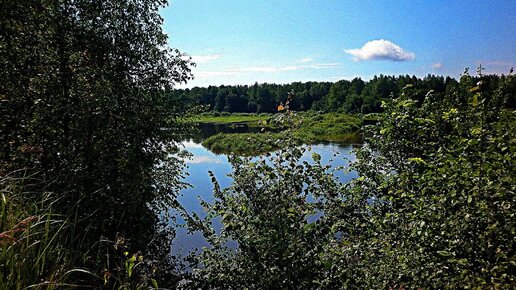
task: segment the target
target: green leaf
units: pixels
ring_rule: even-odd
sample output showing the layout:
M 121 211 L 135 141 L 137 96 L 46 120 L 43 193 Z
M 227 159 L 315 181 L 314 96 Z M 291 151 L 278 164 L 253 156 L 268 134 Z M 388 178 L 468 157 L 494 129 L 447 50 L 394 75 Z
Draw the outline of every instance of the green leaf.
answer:
M 422 158 L 418 157 L 414 157 L 412 158 L 408 158 L 409 163 L 410 162 L 413 162 L 419 164 L 427 164 Z
M 478 94 L 476 94 L 473 96 L 472 105 L 473 106 L 475 107 L 479 105 Z
M 150 279 L 151 281 L 151 283 L 154 288 L 156 289 L 160 288 L 158 286 L 158 284 L 157 280 L 156 280 L 152 278 Z
M 322 157 L 318 154 L 314 152 L 313 154 L 312 152 L 312 159 L 315 160 L 313 161 L 317 163 L 320 162 L 321 158 Z

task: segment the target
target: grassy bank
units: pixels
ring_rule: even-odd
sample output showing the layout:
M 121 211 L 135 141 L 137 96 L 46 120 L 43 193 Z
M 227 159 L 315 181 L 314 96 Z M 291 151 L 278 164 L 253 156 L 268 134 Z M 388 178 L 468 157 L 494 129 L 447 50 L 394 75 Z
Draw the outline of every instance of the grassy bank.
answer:
M 259 121 L 260 122 L 266 121 L 272 116 L 267 114 L 208 114 L 196 116 L 193 120 L 194 122 L 205 123 L 227 124 L 232 123 L 256 123 L 257 126 Z
M 351 115 L 334 113 L 325 114 L 303 115 L 297 117 L 300 121 L 300 126 L 294 129 L 294 136 L 306 143 L 310 143 L 320 141 L 347 141 L 358 142 L 359 137 L 358 132 L 360 129 L 362 122 L 360 118 Z
M 334 113 L 328 114 L 309 114 L 307 113 L 294 116 L 291 128 L 296 142 L 308 144 L 316 142 L 325 141 L 346 142 L 357 143 L 361 142 L 361 137 L 358 132 L 362 123 L 361 119 L 354 116 Z M 215 153 L 231 154 L 235 154 L 243 156 L 254 156 L 279 149 L 281 148 L 281 140 L 285 134 L 281 133 L 220 133 L 206 139 L 202 144 Z M 274 117 L 270 117 L 266 125 L 260 124 L 263 126 L 270 126 L 277 127 L 284 126 L 288 128 L 287 124 L 278 123 L 277 120 L 280 115 L 275 115 Z M 242 116 L 221 116 L 210 118 L 220 120 L 226 123 L 231 123 L 230 120 L 238 119 L 243 120 Z M 249 120 L 251 116 L 246 118 Z
M 351 115 L 339 113 L 331 113 L 323 114 L 303 112 L 294 115 L 292 119 L 296 130 L 302 135 L 306 135 L 308 139 L 313 138 L 321 140 L 328 140 L 324 137 L 331 136 L 342 136 L 350 133 L 357 132 L 362 124 L 361 118 Z M 208 113 L 195 116 L 193 119 L 194 122 L 203 123 L 228 124 L 235 123 L 249 123 L 248 126 L 258 126 L 279 128 L 282 127 L 291 127 L 287 124 L 281 122 L 283 114 L 258 114 L 236 113 L 232 114 L 224 113 Z

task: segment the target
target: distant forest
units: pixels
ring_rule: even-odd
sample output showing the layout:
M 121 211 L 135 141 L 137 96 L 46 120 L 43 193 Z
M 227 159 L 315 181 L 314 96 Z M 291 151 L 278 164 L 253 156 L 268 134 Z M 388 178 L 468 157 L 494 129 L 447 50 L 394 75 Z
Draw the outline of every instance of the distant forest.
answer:
M 286 101 L 288 92 L 294 91 L 294 96 L 290 103 L 290 109 L 296 111 L 306 111 L 311 110 L 328 112 L 365 113 L 381 112 L 381 102 L 399 94 L 405 86 L 410 86 L 415 96 L 421 101 L 430 90 L 434 91 L 434 96 L 441 97 L 459 84 L 455 78 L 431 75 L 422 78 L 407 75 L 393 76 L 378 75 L 367 81 L 357 78 L 350 81 L 346 80 L 340 80 L 336 82 L 296 82 L 289 84 L 262 84 L 230 86 L 210 86 L 206 88 L 195 87 L 191 89 L 181 89 L 175 90 L 170 93 L 174 99 L 179 100 L 184 106 L 189 107 L 203 105 L 207 111 L 229 112 L 266 113 L 277 112 L 277 106 Z M 498 86 L 500 76 L 490 75 L 482 78 L 484 86 L 493 90 Z M 510 101 L 510 105 L 514 107 L 514 97 Z

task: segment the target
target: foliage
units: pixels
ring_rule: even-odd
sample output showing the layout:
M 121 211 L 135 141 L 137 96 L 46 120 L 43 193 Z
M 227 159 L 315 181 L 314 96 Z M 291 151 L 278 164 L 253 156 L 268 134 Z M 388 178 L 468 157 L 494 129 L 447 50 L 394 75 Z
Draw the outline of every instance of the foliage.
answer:
M 353 167 L 361 176 L 348 184 L 340 184 L 314 154 L 314 164 L 302 160 L 303 149 L 295 147 L 292 139 L 287 138 L 287 147 L 271 156 L 251 159 L 232 158 L 234 183 L 227 188 L 221 190 L 214 177 L 214 203 L 203 203 L 209 214 L 205 220 L 195 216 L 190 220 L 191 230 L 201 230 L 210 244 L 195 260 L 194 271 L 182 285 L 186 288 L 241 289 L 299 288 L 314 289 L 364 288 L 369 289 L 458 289 L 513 289 L 516 284 L 514 272 L 515 258 L 515 231 L 514 132 L 510 129 L 516 117 L 507 104 L 514 96 L 514 76 L 501 77 L 498 88 L 487 88 L 482 75 L 473 78 L 466 73 L 455 88 L 438 98 L 431 91 L 422 99 L 412 86 L 407 86 L 400 97 L 384 102 L 385 113 L 374 117 L 378 123 L 370 128 L 366 143 L 357 153 L 357 160 Z M 219 222 L 223 225 L 220 231 L 215 225 Z
M 381 102 L 398 95 L 407 84 L 412 85 L 414 96 L 420 101 L 424 99 L 426 92 L 433 89 L 435 97 L 439 98 L 452 89 L 458 84 L 454 78 L 431 75 L 421 78 L 407 75 L 393 76 L 378 75 L 367 81 L 357 78 L 350 81 L 346 80 L 340 80 L 336 82 L 296 82 L 289 84 L 259 84 L 239 86 L 210 86 L 206 88 L 197 87 L 189 89 L 174 90 L 169 92 L 169 97 L 176 100 L 180 100 L 185 108 L 200 105 L 206 106 L 208 110 L 232 112 L 239 112 L 258 113 L 265 112 L 274 113 L 279 105 L 286 102 L 289 92 L 294 91 L 293 95 L 290 101 L 290 109 L 296 111 L 310 111 L 341 112 L 350 114 L 363 113 L 382 112 Z M 494 89 L 498 84 L 500 77 L 493 75 L 484 77 L 484 82 Z M 514 97 L 510 106 L 514 107 Z
M 23 191 L 29 187 L 27 183 L 37 181 L 28 177 L 22 178 L 17 178 L 8 175 L 0 178 L 0 273 L 0 289 L 25 289 L 29 286 L 38 289 L 53 289 L 63 286 L 74 286 L 68 282 L 75 272 L 88 273 L 81 269 L 73 268 L 77 258 L 70 251 L 64 251 L 62 244 L 68 237 L 70 223 L 61 216 L 54 213 L 52 208 L 57 198 L 48 192 L 42 195 L 36 203 L 27 201 L 27 193 Z
M 182 186 L 182 162 L 170 152 L 177 152 L 176 143 L 184 132 L 179 110 L 174 101 L 166 97 L 164 91 L 171 89 L 174 83 L 184 82 L 190 78 L 190 62 L 186 56 L 167 46 L 167 38 L 161 29 L 162 21 L 158 10 L 167 3 L 161 0 L 105 1 L 74 0 L 56 1 L 13 1 L 1 0 L 0 23 L 0 135 L 0 177 L 23 168 L 35 173 L 45 186 L 33 187 L 24 202 L 37 202 L 45 191 L 53 192 L 60 197 L 53 206 L 55 213 L 74 218 L 76 231 L 70 234 L 70 239 L 65 246 L 71 251 L 77 249 L 84 253 L 94 253 L 101 236 L 113 240 L 119 232 L 133 242 L 135 248 L 152 251 L 156 258 L 164 262 L 169 253 L 167 237 L 170 231 L 157 224 L 161 211 L 175 205 L 175 195 Z M 102 259 L 92 254 L 83 264 L 97 273 L 101 270 Z
M 144 256 L 141 251 L 131 252 L 129 241 L 123 237 L 118 235 L 114 241 L 106 240 L 101 240 L 101 244 L 106 250 L 114 255 L 112 259 L 107 259 L 107 264 L 102 274 L 103 282 L 103 289 L 129 290 L 134 289 L 159 289 L 159 285 L 158 281 L 159 277 L 156 272 L 159 266 Z
M 291 92 L 285 104 L 286 112 L 274 118 L 277 123 L 290 129 L 279 134 L 276 143 L 283 149 L 265 157 L 253 158 L 229 157 L 234 169 L 230 175 L 234 184 L 222 190 L 211 172 L 216 200 L 212 203 L 202 202 L 208 215 L 203 220 L 196 215 L 188 219 L 190 230 L 200 230 L 211 245 L 193 258 L 193 272 L 181 286 L 190 289 L 200 288 L 221 289 L 289 289 L 340 288 L 350 283 L 342 283 L 332 264 L 334 245 L 354 233 L 360 217 L 353 208 L 357 204 L 364 204 L 365 200 L 360 201 L 348 195 L 344 185 L 337 180 L 333 173 L 344 168 L 331 169 L 330 165 L 323 165 L 318 154 L 312 153 L 312 163 L 302 159 L 307 150 L 302 147 L 297 147 L 299 140 L 293 137 L 295 127 L 300 123 L 290 110 Z M 219 223 L 223 224 L 220 230 L 214 225 Z M 339 222 L 344 217 L 347 223 Z
M 320 158 L 317 154 L 313 154 L 314 164 L 300 160 L 306 149 L 295 147 L 291 143 L 287 150 L 282 150 L 267 158 L 251 159 L 231 158 L 235 170 L 231 175 L 234 181 L 230 187 L 221 190 L 213 176 L 215 202 L 211 204 L 203 203 L 208 213 L 207 219 L 193 218 L 190 225 L 192 229 L 201 230 L 211 245 L 195 258 L 198 263 L 189 279 L 183 286 L 190 289 L 206 288 L 215 289 L 294 289 L 339 288 L 340 283 L 332 277 L 333 268 L 326 259 L 330 254 L 332 245 L 338 241 L 333 228 L 332 215 L 320 215 L 321 212 L 330 213 L 338 208 L 343 210 L 347 207 L 342 195 L 342 185 L 338 183 L 327 165 L 322 165 Z M 223 226 L 219 233 L 214 226 L 214 220 L 220 221 Z M 236 248 L 230 244 L 237 244 Z
M 294 119 L 299 119 L 301 123 L 299 127 L 295 129 L 294 136 L 298 137 L 306 142 L 321 141 L 340 141 L 355 138 L 361 126 L 361 120 L 357 117 L 345 114 L 333 113 L 323 114 L 300 115 L 300 117 Z
M 514 95 L 514 76 L 501 77 L 499 89 L 493 90 L 486 88 L 482 76 L 474 78 L 465 73 L 461 79 L 458 87 L 450 92 L 440 101 L 430 91 L 421 103 L 410 86 L 405 89 L 401 97 L 385 103 L 380 125 L 372 130 L 373 135 L 368 144 L 358 154 L 359 160 L 356 167 L 361 176 L 354 184 L 355 193 L 367 196 L 370 201 L 367 231 L 362 234 L 356 246 L 360 253 L 360 279 L 356 281 L 367 288 L 434 288 L 439 289 L 474 288 L 513 289 L 516 284 L 514 272 L 515 258 L 515 203 L 514 161 L 515 137 L 510 125 L 515 113 L 506 109 L 508 100 Z
M 162 271 L 156 271 L 163 265 L 159 265 L 152 258 L 144 257 L 140 251 L 130 254 L 131 244 L 119 235 L 114 243 L 107 240 L 100 240 L 101 247 L 104 257 L 99 257 L 99 261 L 104 260 L 104 270 L 100 274 L 84 268 L 77 267 L 83 259 L 87 259 L 88 252 L 75 251 L 66 247 L 77 231 L 77 225 L 71 217 L 66 217 L 55 213 L 53 208 L 58 200 L 54 193 L 45 192 L 37 202 L 29 196 L 35 193 L 24 191 L 34 187 L 39 187 L 41 182 L 31 177 L 18 178 L 13 174 L 0 178 L 0 270 L 0 289 L 50 289 L 84 287 L 92 287 L 110 289 L 158 289 L 157 279 L 164 278 Z M 175 281 L 166 281 L 171 284 Z
M 319 141 L 335 141 L 360 142 L 362 137 L 358 134 L 361 123 L 359 118 L 349 115 L 336 113 L 324 114 L 310 113 L 312 114 L 296 114 L 291 117 L 291 126 L 284 126 L 285 114 L 277 114 L 269 117 L 249 116 L 209 117 L 201 117 L 201 121 L 219 121 L 228 123 L 237 120 L 246 120 L 251 121 L 260 120 L 252 125 L 263 128 L 261 129 L 270 128 L 277 130 L 284 129 L 279 133 L 221 133 L 209 137 L 203 141 L 203 145 L 215 153 L 234 154 L 241 156 L 256 156 L 282 148 L 282 139 L 288 134 L 292 134 L 297 144 L 307 143 L 308 144 Z

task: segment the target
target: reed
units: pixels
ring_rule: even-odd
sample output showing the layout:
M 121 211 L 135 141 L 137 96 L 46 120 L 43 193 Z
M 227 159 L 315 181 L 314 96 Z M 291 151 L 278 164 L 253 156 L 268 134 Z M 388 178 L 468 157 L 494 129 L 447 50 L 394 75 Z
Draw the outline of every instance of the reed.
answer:
M 36 181 L 29 176 L 17 173 L 0 177 L 0 276 L 0 289 L 55 289 L 61 287 L 68 287 L 79 286 L 68 282 L 74 273 L 90 274 L 87 270 L 79 269 L 73 267 L 78 257 L 74 256 L 65 246 L 69 237 L 68 233 L 72 225 L 67 218 L 54 212 L 53 205 L 58 199 L 51 193 L 35 193 L 30 191 Z

